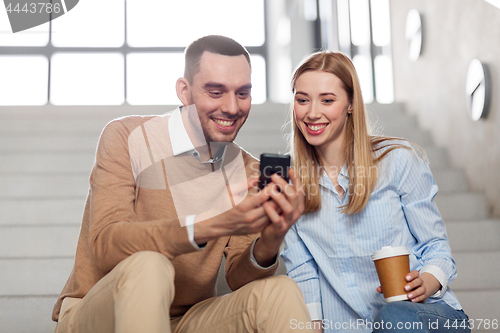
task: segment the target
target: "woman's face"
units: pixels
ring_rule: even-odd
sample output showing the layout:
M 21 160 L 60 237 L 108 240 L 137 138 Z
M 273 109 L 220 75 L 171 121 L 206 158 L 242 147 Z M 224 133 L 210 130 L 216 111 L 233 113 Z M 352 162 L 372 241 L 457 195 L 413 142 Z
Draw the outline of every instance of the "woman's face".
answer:
M 295 84 L 294 105 L 295 120 L 298 127 L 309 144 L 322 150 L 331 147 L 343 148 L 346 122 L 350 105 L 348 94 L 343 87 L 343 83 L 336 75 L 322 71 L 306 71 L 298 77 Z

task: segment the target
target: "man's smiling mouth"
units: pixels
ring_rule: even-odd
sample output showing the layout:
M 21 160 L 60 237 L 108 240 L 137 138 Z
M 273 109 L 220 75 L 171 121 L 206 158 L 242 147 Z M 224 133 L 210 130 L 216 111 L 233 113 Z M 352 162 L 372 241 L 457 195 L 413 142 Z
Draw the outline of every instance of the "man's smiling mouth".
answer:
M 223 119 L 213 118 L 213 121 L 217 124 L 223 127 L 230 127 L 234 124 L 235 120 L 227 120 Z

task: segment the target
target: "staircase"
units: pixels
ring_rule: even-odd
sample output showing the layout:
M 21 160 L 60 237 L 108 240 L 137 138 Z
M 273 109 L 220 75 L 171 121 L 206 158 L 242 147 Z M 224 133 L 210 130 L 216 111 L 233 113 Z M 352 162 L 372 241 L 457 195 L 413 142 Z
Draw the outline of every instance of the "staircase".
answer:
M 94 152 L 100 132 L 110 119 L 129 114 L 161 114 L 175 107 L 134 107 L 130 106 L 108 107 L 63 107 L 45 106 L 41 107 L 0 107 L 0 333 L 38 333 L 53 332 L 55 325 L 50 319 L 52 307 L 72 268 L 83 208 L 88 189 L 88 177 L 94 161 Z M 467 181 L 463 171 L 449 167 L 445 150 L 434 146 L 429 133 L 418 129 L 416 118 L 405 115 L 403 104 L 371 105 L 369 109 L 383 127 L 383 134 L 405 137 L 421 145 L 427 152 L 436 181 L 440 188 L 436 201 L 447 225 L 448 233 L 459 274 L 458 278 L 451 286 L 471 319 L 500 319 L 500 285 L 496 277 L 500 275 L 500 221 L 488 219 L 486 201 L 482 194 L 467 191 Z M 256 156 L 263 152 L 285 152 L 286 146 L 281 133 L 281 128 L 285 121 L 288 105 L 268 104 L 253 106 L 250 117 L 235 141 Z M 227 291 L 224 279 L 219 279 L 219 293 Z M 281 266 L 279 273 L 284 274 L 284 265 Z
M 468 191 L 467 180 L 463 171 L 449 166 L 446 149 L 437 147 L 433 143 L 430 133 L 419 128 L 416 117 L 407 115 L 404 111 L 404 105 L 396 103 L 389 105 L 372 105 L 368 107 L 371 118 L 382 130 L 383 134 L 391 136 L 403 137 L 417 143 L 426 151 L 435 180 L 439 188 L 439 192 L 436 197 L 436 203 L 445 222 L 459 277 L 449 286 L 455 293 L 469 318 L 474 320 L 477 327 L 481 319 L 491 322 L 496 319 L 497 324 L 500 319 L 500 283 L 496 278 L 500 273 L 500 220 L 488 218 L 486 200 L 482 193 Z M 483 321 L 479 330 L 473 330 L 473 332 L 500 332 L 499 328 L 493 329 Z

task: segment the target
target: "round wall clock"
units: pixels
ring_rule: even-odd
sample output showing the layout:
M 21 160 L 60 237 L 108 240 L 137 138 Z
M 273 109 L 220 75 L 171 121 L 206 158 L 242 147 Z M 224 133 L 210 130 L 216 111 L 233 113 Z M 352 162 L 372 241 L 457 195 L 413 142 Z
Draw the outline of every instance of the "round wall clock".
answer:
M 421 53 L 423 37 L 422 32 L 422 22 L 421 17 L 418 11 L 413 9 L 408 12 L 406 21 L 405 38 L 407 42 L 408 54 L 408 58 L 412 61 L 416 61 L 419 57 Z
M 469 114 L 472 120 L 476 121 L 482 118 L 486 117 L 490 98 L 490 84 L 487 66 L 479 61 L 478 59 L 475 59 L 470 62 L 467 73 L 466 82 L 466 101 Z

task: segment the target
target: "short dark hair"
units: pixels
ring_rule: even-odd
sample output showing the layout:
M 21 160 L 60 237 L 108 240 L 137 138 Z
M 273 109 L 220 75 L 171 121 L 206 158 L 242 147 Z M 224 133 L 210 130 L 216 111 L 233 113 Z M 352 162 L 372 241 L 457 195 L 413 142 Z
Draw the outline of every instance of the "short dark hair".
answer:
M 192 42 L 185 50 L 185 65 L 184 76 L 190 84 L 192 84 L 194 75 L 199 71 L 200 60 L 203 53 L 206 52 L 230 56 L 244 55 L 251 68 L 251 63 L 249 54 L 246 48 L 231 38 L 219 35 L 209 35 L 200 38 Z

